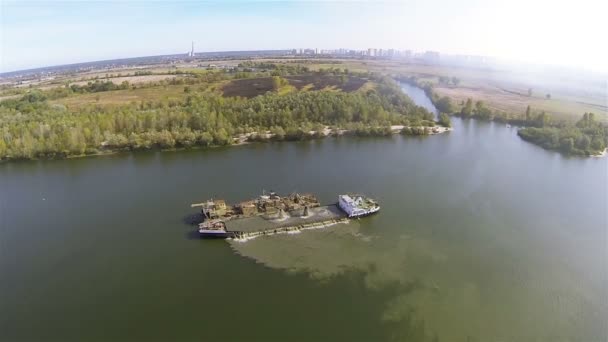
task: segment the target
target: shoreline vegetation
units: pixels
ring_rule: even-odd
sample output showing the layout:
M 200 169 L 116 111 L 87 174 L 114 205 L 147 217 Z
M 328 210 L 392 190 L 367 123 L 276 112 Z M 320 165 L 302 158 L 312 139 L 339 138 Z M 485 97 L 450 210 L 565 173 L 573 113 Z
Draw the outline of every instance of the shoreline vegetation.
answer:
M 529 105 L 524 113 L 510 113 L 490 109 L 483 101 L 474 101 L 470 98 L 457 104 L 450 98 L 446 96 L 441 97 L 433 91 L 433 84 L 426 82 L 421 82 L 415 77 L 396 76 L 395 79 L 423 89 L 426 94 L 442 115 L 447 114 L 457 117 L 499 122 L 519 127 L 517 133 L 520 138 L 548 150 L 556 151 L 569 156 L 603 157 L 607 154 L 608 138 L 608 125 L 602 123 L 596 119 L 594 113 L 584 113 L 578 121 L 574 122 L 563 120 L 556 120 L 544 111 L 534 112 Z
M 254 61 L 245 61 L 229 69 L 206 69 L 170 70 L 160 74 L 144 71 L 135 71 L 137 77 L 158 77 L 154 82 L 132 84 L 123 78 L 66 81 L 63 85 L 47 88 L 23 89 L 0 101 L 0 161 L 65 158 L 110 154 L 116 152 L 146 150 L 166 150 L 235 145 L 256 141 L 295 141 L 343 135 L 366 136 L 387 136 L 393 134 L 424 136 L 451 131 L 450 116 L 498 122 L 518 126 L 518 136 L 523 140 L 566 155 L 589 156 L 604 156 L 608 145 L 608 126 L 591 113 L 585 113 L 579 121 L 558 120 L 543 111 L 534 111 L 529 105 L 525 113 L 513 113 L 490 108 L 486 103 L 469 98 L 459 103 L 447 96 L 438 96 L 429 80 L 387 72 L 351 71 L 337 63 L 315 69 L 306 64 Z M 424 108 L 416 105 L 400 88 L 395 80 L 411 84 L 424 90 L 438 111 L 438 118 Z M 461 81 L 455 77 L 440 76 L 438 84 L 458 85 Z M 141 98 L 135 102 L 129 98 Z
M 183 87 L 183 100 L 159 98 L 152 101 L 114 105 L 92 103 L 76 106 L 64 105 L 61 101 L 94 94 L 133 91 L 135 87 L 126 81 L 118 85 L 108 82 L 95 81 L 84 85 L 67 84 L 63 87 L 31 91 L 19 98 L 0 101 L 0 160 L 19 160 L 65 158 L 105 154 L 122 151 L 186 149 L 196 147 L 226 146 L 250 141 L 281 140 L 304 140 L 332 135 L 387 136 L 395 133 L 422 136 L 448 131 L 449 121 L 444 118 L 436 122 L 432 113 L 414 104 L 391 77 L 368 72 L 351 72 L 347 69 L 334 68 L 312 71 L 299 65 L 247 62 L 235 70 L 207 70 L 169 80 L 163 85 Z

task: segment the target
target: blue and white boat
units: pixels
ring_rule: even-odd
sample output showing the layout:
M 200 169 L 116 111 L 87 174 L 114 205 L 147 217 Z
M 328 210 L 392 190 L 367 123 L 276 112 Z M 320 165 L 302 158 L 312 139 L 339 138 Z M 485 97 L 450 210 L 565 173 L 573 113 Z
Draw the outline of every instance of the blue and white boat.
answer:
M 342 211 L 343 211 L 347 214 L 348 218 L 356 218 L 370 215 L 376 213 L 380 210 L 380 207 L 376 201 L 372 199 L 362 195 L 352 195 L 347 194 L 343 195 L 338 195 L 338 205 Z

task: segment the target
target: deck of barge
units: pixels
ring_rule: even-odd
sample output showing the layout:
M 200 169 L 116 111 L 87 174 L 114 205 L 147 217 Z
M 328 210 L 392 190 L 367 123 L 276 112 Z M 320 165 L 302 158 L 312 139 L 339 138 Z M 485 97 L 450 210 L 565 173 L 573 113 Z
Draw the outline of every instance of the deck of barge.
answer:
M 293 216 L 286 215 L 287 217 L 283 218 L 269 219 L 258 216 L 228 220 L 225 223 L 227 232 L 232 233 L 248 234 L 268 232 L 284 228 L 305 226 L 320 223 L 329 222 L 346 218 L 346 214 L 335 205 L 323 206 L 309 209 L 307 218 L 295 215 Z

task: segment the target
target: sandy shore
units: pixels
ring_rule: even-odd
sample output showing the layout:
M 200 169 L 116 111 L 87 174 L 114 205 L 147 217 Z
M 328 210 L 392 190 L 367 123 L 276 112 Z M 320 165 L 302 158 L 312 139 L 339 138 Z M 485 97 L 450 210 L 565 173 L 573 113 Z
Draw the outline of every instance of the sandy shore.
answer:
M 262 135 L 264 139 L 270 139 L 276 136 L 269 131 L 262 132 L 264 133 L 253 132 L 241 134 L 234 138 L 233 145 L 241 145 L 246 144 L 251 142 L 251 138 L 258 135 Z M 336 135 L 343 135 L 349 132 L 349 130 L 341 129 L 332 129 L 327 126 L 323 129 L 322 134 L 323 136 Z M 454 129 L 450 127 L 435 126 L 433 127 L 428 127 L 430 131 L 428 135 L 433 135 L 448 132 Z M 412 128 L 412 126 L 396 125 L 389 126 L 393 134 L 398 134 L 402 132 L 406 128 Z M 316 131 L 308 131 L 311 136 L 317 133 Z
M 454 129 L 451 127 L 435 126 L 433 127 L 427 127 L 431 130 L 430 131 L 429 135 L 439 134 L 451 131 Z M 394 133 L 401 133 L 402 130 L 406 128 L 413 128 L 413 126 L 393 125 L 392 124 L 391 129 Z
M 591 155 L 591 157 L 597 158 L 606 157 L 604 156 L 608 155 L 608 148 L 604 149 L 600 154 L 595 155 Z

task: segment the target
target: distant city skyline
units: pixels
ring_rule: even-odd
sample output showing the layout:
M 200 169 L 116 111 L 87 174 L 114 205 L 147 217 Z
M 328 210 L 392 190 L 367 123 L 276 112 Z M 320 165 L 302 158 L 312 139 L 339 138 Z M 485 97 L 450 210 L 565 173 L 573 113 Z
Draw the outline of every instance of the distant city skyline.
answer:
M 307 48 L 323 50 L 348 49 L 366 50 L 370 48 L 438 52 L 445 54 L 486 56 L 520 62 L 577 67 L 589 70 L 608 71 L 608 48 L 605 43 L 603 22 L 608 6 L 602 1 L 582 0 L 575 3 L 544 0 L 534 2 L 517 0 L 506 3 L 499 1 L 465 0 L 456 3 L 445 0 L 388 2 L 223 1 L 198 2 L 188 1 L 175 3 L 158 1 L 98 2 L 19 1 L 3 0 L 0 4 L 0 72 L 4 72 L 64 64 L 133 57 L 188 53 L 194 40 L 195 52 L 290 49 Z

